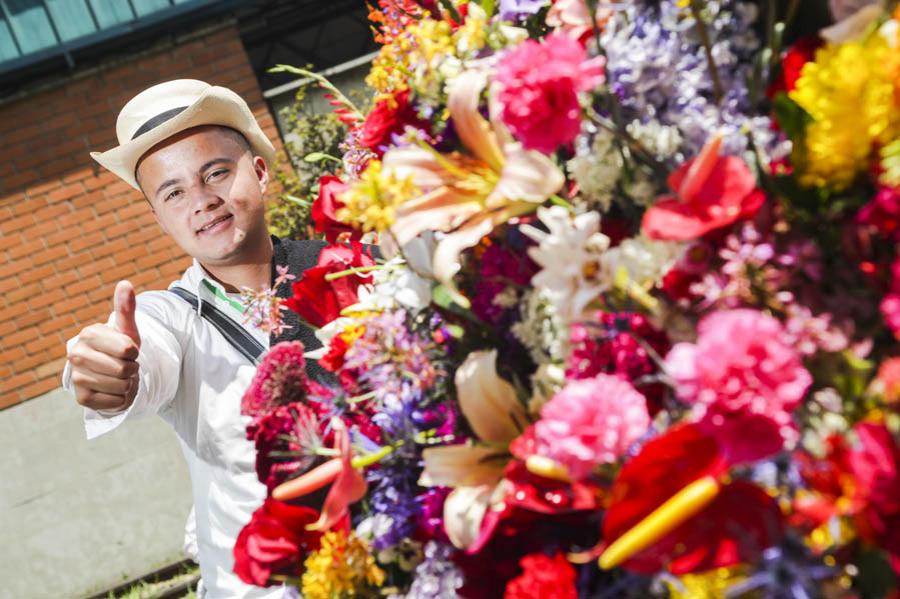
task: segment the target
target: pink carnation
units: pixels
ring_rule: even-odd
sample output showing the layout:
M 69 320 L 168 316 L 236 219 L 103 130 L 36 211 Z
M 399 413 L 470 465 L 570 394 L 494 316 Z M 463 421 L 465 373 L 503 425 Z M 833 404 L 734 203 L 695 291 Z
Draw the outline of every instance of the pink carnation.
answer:
M 502 105 L 502 120 L 526 148 L 551 153 L 558 147 L 572 142 L 580 130 L 580 109 L 577 94 L 603 84 L 605 60 L 602 56 L 587 60 L 585 49 L 575 40 L 561 34 L 551 34 L 540 43 L 529 39 L 505 55 L 499 65 L 495 80 L 499 87 L 497 98 Z
M 624 454 L 628 448 L 646 432 L 650 422 L 645 398 L 628 382 L 616 376 L 599 373 L 596 377 L 571 382 L 541 409 L 541 418 L 535 425 L 535 437 L 538 453 L 550 457 L 566 467 L 573 478 L 584 479 L 597 464 L 614 462 Z
M 255 418 L 263 415 L 278 406 L 302 400 L 307 396 L 307 378 L 305 370 L 304 345 L 299 341 L 277 343 L 264 356 L 251 383 L 241 400 L 241 413 Z
M 749 461 L 769 455 L 782 447 L 784 438 L 792 429 L 791 413 L 800 403 L 812 381 L 811 375 L 803 366 L 800 355 L 787 341 L 785 332 L 780 322 L 772 317 L 752 309 L 737 309 L 711 313 L 699 322 L 697 343 L 677 343 L 666 357 L 666 370 L 677 383 L 676 392 L 681 399 L 698 407 L 698 414 L 719 440 L 731 459 L 736 462 Z M 743 426 L 759 433 L 752 444 L 738 444 Z

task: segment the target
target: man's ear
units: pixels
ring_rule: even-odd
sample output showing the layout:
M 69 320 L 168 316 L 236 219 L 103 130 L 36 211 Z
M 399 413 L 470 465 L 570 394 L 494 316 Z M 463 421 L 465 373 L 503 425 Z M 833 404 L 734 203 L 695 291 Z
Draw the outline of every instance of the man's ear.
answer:
M 253 156 L 253 162 L 254 170 L 259 182 L 261 193 L 265 195 L 269 181 L 269 172 L 265 160 L 259 156 Z

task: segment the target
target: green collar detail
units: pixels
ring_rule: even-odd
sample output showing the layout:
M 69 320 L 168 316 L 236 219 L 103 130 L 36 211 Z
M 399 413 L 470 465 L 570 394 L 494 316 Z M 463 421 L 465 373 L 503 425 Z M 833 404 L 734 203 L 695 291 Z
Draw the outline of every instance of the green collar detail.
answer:
M 218 287 L 212 284 L 205 278 L 201 281 L 207 289 L 217 297 L 225 301 L 241 314 L 244 314 L 246 309 L 241 303 L 229 297 Z

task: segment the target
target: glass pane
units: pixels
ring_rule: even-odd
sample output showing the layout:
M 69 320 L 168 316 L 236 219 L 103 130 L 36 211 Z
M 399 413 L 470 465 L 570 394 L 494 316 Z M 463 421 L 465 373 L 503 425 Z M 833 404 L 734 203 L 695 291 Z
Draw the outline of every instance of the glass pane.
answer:
M 145 16 L 172 6 L 170 0 L 133 0 L 133 5 L 139 16 Z
M 4 19 L 0 16 L 0 62 L 16 58 L 20 55 L 17 50 L 8 25 Z
M 134 19 L 134 15 L 129 7 L 128 2 L 121 0 L 90 0 L 94 13 L 101 28 L 107 28 Z
M 11 26 L 20 44 L 23 55 L 57 44 L 48 16 L 40 0 L 4 0 L 10 15 Z
M 47 0 L 47 5 L 54 23 L 62 40 L 67 41 L 92 33 L 96 30 L 88 8 L 83 0 Z

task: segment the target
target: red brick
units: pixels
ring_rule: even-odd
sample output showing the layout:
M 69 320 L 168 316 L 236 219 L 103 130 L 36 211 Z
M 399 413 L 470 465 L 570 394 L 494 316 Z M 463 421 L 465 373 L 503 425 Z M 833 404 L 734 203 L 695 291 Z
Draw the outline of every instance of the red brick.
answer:
M 53 248 L 45 249 L 31 256 L 31 261 L 33 265 L 38 266 L 68 256 L 68 252 L 65 246 L 56 246 Z
M 28 214 L 16 218 L 0 222 L 0 234 L 6 235 L 23 230 L 27 227 L 32 225 L 36 222 L 34 214 Z
M 82 225 L 84 232 L 91 232 L 100 230 L 104 230 L 116 224 L 116 220 L 114 214 L 110 213 L 90 220 L 86 220 Z
M 34 284 L 19 286 L 4 294 L 3 298 L 11 304 L 27 299 L 30 297 L 38 295 L 41 290 L 41 286 L 37 283 L 32 283 Z
M 25 348 L 29 355 L 40 352 L 44 352 L 49 349 L 54 347 L 63 346 L 65 342 L 59 336 L 58 331 L 46 334 L 42 334 L 32 341 L 25 344 Z M 42 355 L 42 361 L 46 361 L 46 357 Z
M 91 244 L 90 252 L 93 259 L 97 259 L 124 251 L 131 247 L 131 245 L 128 238 L 120 238 L 110 241 L 102 241 L 96 244 Z
M 135 269 L 133 264 L 125 264 L 108 270 L 103 271 L 101 274 L 101 279 L 105 284 L 114 283 L 133 274 Z
M 48 194 L 47 198 L 52 203 L 56 203 L 65 201 L 85 193 L 83 186 L 77 183 L 73 183 L 59 188 Z
M 26 386 L 19 391 L 20 396 L 22 401 L 42 395 L 51 391 L 61 386 L 61 375 L 57 377 L 48 377 L 30 385 Z
M 42 239 L 26 235 L 27 238 L 33 240 L 9 248 L 8 253 L 9 258 L 14 259 L 18 259 L 23 257 L 32 256 L 44 251 L 46 249 Z
M 23 386 L 33 383 L 35 380 L 35 375 L 31 372 L 24 372 L 24 373 L 16 375 L 8 379 L 3 381 L 3 387 L 5 393 Z
M 64 205 L 52 205 L 35 212 L 34 217 L 37 222 L 42 222 L 49 219 L 62 217 L 71 211 L 69 207 Z M 68 189 L 67 187 L 62 189 Z
M 12 304 L 7 307 L 0 310 L 0 322 L 10 319 L 13 319 L 27 312 L 29 308 L 27 303 L 23 302 Z M 0 344 L 5 345 L 5 339 L 0 339 Z M 0 356 L 0 362 L 2 362 L 2 356 Z
M 47 264 L 41 267 L 25 269 L 18 274 L 18 279 L 22 285 L 27 284 L 44 279 L 53 275 L 55 271 L 52 264 Z
M 31 309 L 22 315 L 18 317 L 13 321 L 7 321 L 16 325 L 20 329 L 34 325 L 38 325 L 52 319 L 51 312 L 47 307 L 42 309 Z
M 4 337 L 3 340 L 4 347 L 11 348 L 22 345 L 22 344 L 33 340 L 39 336 L 39 332 L 37 327 L 29 327 Z
M 59 223 L 55 220 L 46 220 L 35 225 L 25 230 L 23 233 L 26 238 L 31 239 L 43 238 L 56 231 L 59 229 Z
M 20 234 L 11 233 L 9 234 L 0 235 L 0 251 L 3 251 L 20 244 L 24 242 L 25 238 Z
M 79 267 L 79 273 L 83 278 L 103 271 L 104 270 L 111 268 L 116 265 L 111 258 L 107 257 L 97 260 L 91 261 Z
M 78 237 L 82 234 L 81 228 L 77 226 L 71 226 L 64 229 L 60 230 L 45 237 L 44 239 L 48 247 L 52 247 L 55 245 L 69 241 Z
M 82 233 L 82 235 L 70 241 L 67 245 L 68 251 L 74 254 L 91 249 L 96 246 L 104 243 L 104 235 L 100 230 L 89 234 Z

